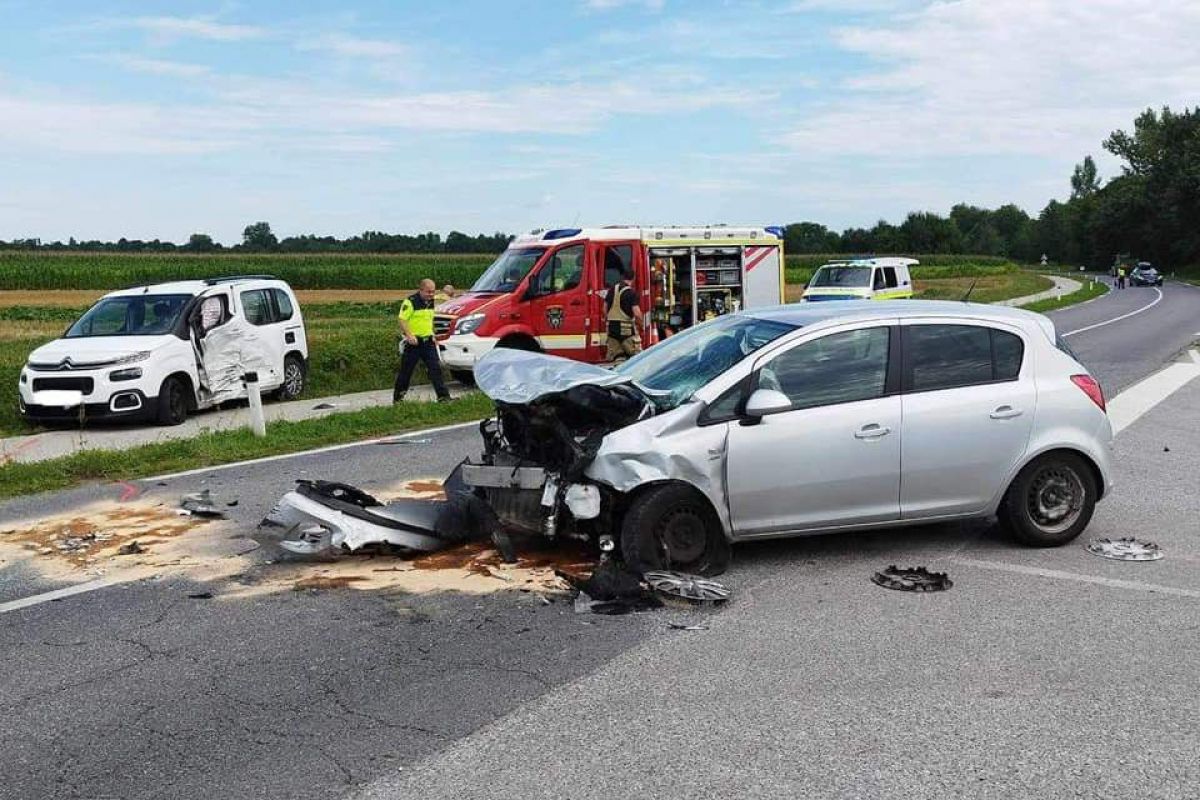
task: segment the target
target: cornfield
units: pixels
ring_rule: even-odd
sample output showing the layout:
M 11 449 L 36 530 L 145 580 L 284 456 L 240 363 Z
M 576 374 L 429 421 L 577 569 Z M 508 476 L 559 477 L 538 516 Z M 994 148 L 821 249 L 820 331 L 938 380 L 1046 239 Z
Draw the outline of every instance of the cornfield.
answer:
M 426 276 L 434 279 L 439 285 L 449 283 L 459 287 L 471 286 L 495 256 L 485 254 L 142 254 L 0 251 L 0 290 L 112 289 L 177 280 L 199 279 L 240 274 L 270 274 L 289 282 L 295 289 L 410 289 Z M 957 277 L 996 273 L 1015 268 L 1003 258 L 959 255 L 917 255 L 922 264 L 913 273 L 926 278 Z M 806 254 L 786 257 L 788 282 L 805 283 L 814 268 L 833 258 L 846 258 L 833 254 Z

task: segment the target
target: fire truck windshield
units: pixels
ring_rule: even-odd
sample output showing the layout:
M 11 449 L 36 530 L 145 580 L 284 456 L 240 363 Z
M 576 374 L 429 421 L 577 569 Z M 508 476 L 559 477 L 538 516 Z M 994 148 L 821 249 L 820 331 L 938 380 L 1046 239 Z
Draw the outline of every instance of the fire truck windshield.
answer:
M 507 250 L 492 263 L 471 288 L 472 292 L 506 293 L 515 290 L 524 278 L 545 252 L 542 248 Z

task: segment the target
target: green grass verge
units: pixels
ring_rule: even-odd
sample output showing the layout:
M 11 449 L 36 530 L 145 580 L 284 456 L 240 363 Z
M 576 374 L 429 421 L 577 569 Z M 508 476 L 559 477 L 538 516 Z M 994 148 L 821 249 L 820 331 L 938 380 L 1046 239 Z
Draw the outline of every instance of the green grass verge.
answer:
M 339 444 L 416 429 L 469 421 L 489 416 L 494 408 L 491 401 L 481 393 L 471 393 L 448 403 L 411 403 L 373 408 L 297 422 L 274 422 L 268 425 L 266 438 L 257 438 L 247 429 L 211 432 L 196 437 L 141 446 L 121 451 L 85 451 L 71 456 L 34 463 L 13 463 L 0 468 L 0 498 L 61 489 L 92 481 L 128 480 Z
M 1082 288 L 1059 299 L 1049 299 L 1022 306 L 1023 309 L 1040 313 L 1044 313 L 1080 303 L 1093 299 L 1107 293 L 1108 288 L 1105 284 L 1098 282 L 1094 283 L 1084 282 Z

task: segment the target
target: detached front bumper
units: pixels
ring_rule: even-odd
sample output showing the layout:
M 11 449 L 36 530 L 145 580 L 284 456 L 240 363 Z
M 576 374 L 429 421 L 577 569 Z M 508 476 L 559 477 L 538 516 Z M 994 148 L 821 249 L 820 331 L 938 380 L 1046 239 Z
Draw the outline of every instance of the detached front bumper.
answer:
M 473 370 L 477 361 L 492 350 L 496 345 L 498 340 L 493 337 L 482 337 L 471 334 L 450 335 L 452 336 L 438 341 L 439 353 L 444 364 L 451 369 Z

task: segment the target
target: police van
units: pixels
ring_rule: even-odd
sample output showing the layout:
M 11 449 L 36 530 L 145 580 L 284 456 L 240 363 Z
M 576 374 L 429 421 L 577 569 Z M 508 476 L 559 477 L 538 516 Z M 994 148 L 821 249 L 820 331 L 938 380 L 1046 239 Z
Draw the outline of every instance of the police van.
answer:
M 834 261 L 824 264 L 814 272 L 801 299 L 808 302 L 844 300 L 882 300 L 912 298 L 913 286 L 909 268 L 920 263 L 917 259 L 896 257 L 882 257 Z

